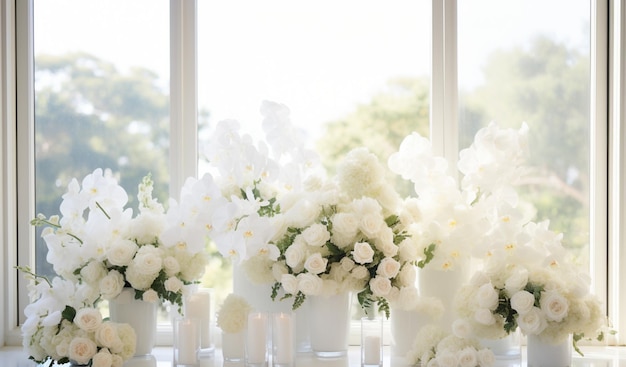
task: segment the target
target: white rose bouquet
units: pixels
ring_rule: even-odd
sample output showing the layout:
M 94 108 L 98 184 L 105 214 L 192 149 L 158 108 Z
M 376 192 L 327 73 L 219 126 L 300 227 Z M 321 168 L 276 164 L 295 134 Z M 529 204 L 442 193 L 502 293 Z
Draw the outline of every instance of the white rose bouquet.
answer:
M 197 282 L 203 274 L 208 259 L 205 251 L 206 232 L 196 230 L 195 222 L 189 218 L 186 229 L 177 216 L 171 212 L 165 213 L 163 206 L 152 196 L 153 183 L 149 175 L 139 184 L 138 203 L 138 213 L 134 216 L 133 209 L 125 207 L 128 201 L 128 195 L 112 176 L 111 172 L 97 169 L 82 180 L 82 186 L 75 178 L 71 181 L 60 205 L 61 216 L 55 215 L 48 218 L 41 213 L 32 221 L 33 225 L 46 227 L 41 234 L 48 248 L 47 259 L 57 274 L 64 278 L 85 284 L 96 294 L 107 300 L 113 299 L 126 287 L 133 287 L 136 298 L 148 301 L 167 301 L 180 307 L 182 303 L 183 285 Z
M 48 362 L 62 364 L 72 361 L 78 364 L 89 364 L 94 367 L 122 366 L 123 362 L 134 355 L 136 342 L 135 332 L 130 325 L 116 323 L 103 319 L 99 310 L 93 307 L 93 295 L 89 287 L 56 277 L 51 280 L 36 276 L 28 268 L 20 268 L 30 279 L 29 289 L 32 302 L 25 309 L 26 321 L 22 326 L 23 344 L 31 360 L 40 363 Z

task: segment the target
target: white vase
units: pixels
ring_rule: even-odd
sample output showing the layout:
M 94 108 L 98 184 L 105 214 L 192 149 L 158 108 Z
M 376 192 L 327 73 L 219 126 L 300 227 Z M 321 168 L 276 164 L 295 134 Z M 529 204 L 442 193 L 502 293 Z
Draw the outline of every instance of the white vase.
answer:
M 414 364 L 407 359 L 407 354 L 412 350 L 417 334 L 421 328 L 431 322 L 431 317 L 424 313 L 413 311 L 409 311 L 396 308 L 391 308 L 390 320 L 390 324 L 391 342 L 390 340 L 391 362 L 391 366 L 410 366 Z
M 135 299 L 135 291 L 131 288 L 125 288 L 116 298 L 109 301 L 110 315 L 111 321 L 119 323 L 129 323 L 134 330 L 136 335 L 136 349 L 134 357 L 126 361 L 124 367 L 151 367 L 156 366 L 156 358 L 151 354 L 156 341 L 157 304 Z
M 309 302 L 309 325 L 311 348 L 313 352 L 317 357 L 328 358 L 342 357 L 347 355 L 349 331 L 350 327 L 351 293 L 349 291 L 335 295 L 329 296 L 308 296 L 305 302 Z
M 452 328 L 452 324 L 458 317 L 457 313 L 454 306 L 454 300 L 458 291 L 461 287 L 468 279 L 468 273 L 464 264 L 459 264 L 454 269 L 446 270 L 441 270 L 431 269 L 427 266 L 418 270 L 418 284 L 420 295 L 426 297 L 434 297 L 441 300 L 444 310 L 442 315 L 438 321 L 439 326 L 445 331 L 451 332 Z
M 518 328 L 516 330 L 499 339 L 479 339 L 482 346 L 490 349 L 494 354 L 496 360 L 506 360 L 521 359 L 521 334 Z
M 242 332 L 232 333 L 222 332 L 222 349 L 223 357 L 224 361 L 229 362 L 243 362 L 245 358 L 245 331 L 240 331 Z
M 571 336 L 555 344 L 545 340 L 535 335 L 528 335 L 527 340 L 527 367 L 567 367 L 571 366 L 572 358 L 572 340 Z

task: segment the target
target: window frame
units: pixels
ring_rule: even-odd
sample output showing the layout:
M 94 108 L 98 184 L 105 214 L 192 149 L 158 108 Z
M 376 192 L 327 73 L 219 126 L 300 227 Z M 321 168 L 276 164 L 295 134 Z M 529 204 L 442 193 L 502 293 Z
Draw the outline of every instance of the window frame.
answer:
M 618 0 L 591 0 L 592 26 L 592 88 L 591 109 L 592 133 L 590 137 L 592 170 L 591 240 L 595 243 L 605 243 L 592 253 L 592 272 L 599 281 L 594 291 L 606 301 L 609 316 L 617 330 L 626 331 L 626 311 L 619 307 L 626 299 L 626 270 L 619 265 L 626 265 L 626 250 L 620 246 L 626 236 L 626 131 L 622 124 L 626 115 L 626 7 Z M 14 266 L 34 264 L 34 231 L 28 223 L 34 214 L 34 134 L 32 44 L 33 1 L 6 0 L 1 2 L 0 57 L 0 114 L 2 121 L 0 132 L 0 155 L 3 164 L 0 169 L 0 187 L 3 205 L 0 210 L 0 236 L 4 244 L 0 257 L 0 284 L 7 294 L 0 306 L 0 345 L 21 345 L 19 322 L 27 297 L 25 285 Z M 170 170 L 172 178 L 170 193 L 178 192 L 184 177 L 195 176 L 197 171 L 197 106 L 196 1 L 170 0 L 171 79 L 179 81 L 171 89 L 171 132 L 172 136 Z M 458 151 L 457 130 L 456 45 L 456 0 L 432 0 L 433 11 L 431 109 L 431 128 L 435 150 L 449 159 L 455 159 Z M 626 336 L 621 333 L 613 343 L 626 344 Z M 159 337 L 159 344 L 167 344 L 167 330 L 163 330 L 165 339 Z

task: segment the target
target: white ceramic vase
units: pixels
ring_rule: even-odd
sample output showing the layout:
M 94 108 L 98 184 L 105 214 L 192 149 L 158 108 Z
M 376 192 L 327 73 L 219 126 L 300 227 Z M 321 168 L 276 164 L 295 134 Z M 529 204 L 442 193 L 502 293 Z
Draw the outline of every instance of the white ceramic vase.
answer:
M 156 366 L 156 358 L 151 354 L 156 341 L 157 304 L 135 299 L 135 291 L 131 288 L 125 288 L 116 298 L 109 301 L 110 315 L 111 321 L 119 323 L 127 323 L 132 326 L 136 334 L 136 351 L 134 357 L 126 361 L 124 367 L 152 367 Z
M 555 344 L 545 340 L 535 335 L 527 335 L 527 367 L 570 367 L 572 362 L 572 340 L 571 336 Z
M 390 340 L 391 362 L 391 366 L 410 366 L 414 364 L 407 359 L 407 355 L 413 347 L 417 334 L 422 327 L 430 323 L 431 319 L 428 315 L 420 312 L 403 310 L 404 309 L 392 308 L 389 320 L 390 324 L 391 342 Z
M 418 270 L 418 286 L 421 297 L 434 297 L 441 300 L 444 310 L 442 315 L 438 321 L 439 326 L 445 331 L 451 332 L 452 328 L 452 324 L 457 318 L 457 312 L 455 311 L 454 302 L 455 297 L 461 287 L 468 278 L 467 268 L 460 264 L 453 269 L 447 270 L 440 270 L 432 269 L 427 266 Z
M 309 325 L 311 348 L 315 356 L 323 358 L 333 358 L 342 357 L 347 355 L 350 324 L 351 296 L 350 292 L 344 292 L 336 295 L 328 296 L 308 296 L 305 303 L 309 302 Z
M 499 339 L 479 339 L 482 346 L 490 349 L 494 354 L 496 360 L 508 360 L 521 359 L 521 334 L 518 328 L 516 330 Z

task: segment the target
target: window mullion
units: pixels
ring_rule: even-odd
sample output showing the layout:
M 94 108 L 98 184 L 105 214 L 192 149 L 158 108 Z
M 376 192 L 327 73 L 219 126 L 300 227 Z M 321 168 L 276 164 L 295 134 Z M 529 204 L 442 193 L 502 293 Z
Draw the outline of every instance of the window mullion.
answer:
M 432 0 L 432 7 L 431 86 L 430 124 L 431 138 L 434 153 L 445 157 L 450 165 L 450 173 L 456 176 L 456 163 L 458 155 L 458 98 L 457 43 L 457 0 Z
M 170 195 L 176 198 L 185 179 L 190 176 L 197 177 L 197 112 L 198 108 L 197 85 L 197 5 L 196 0 L 170 0 L 170 156 Z

